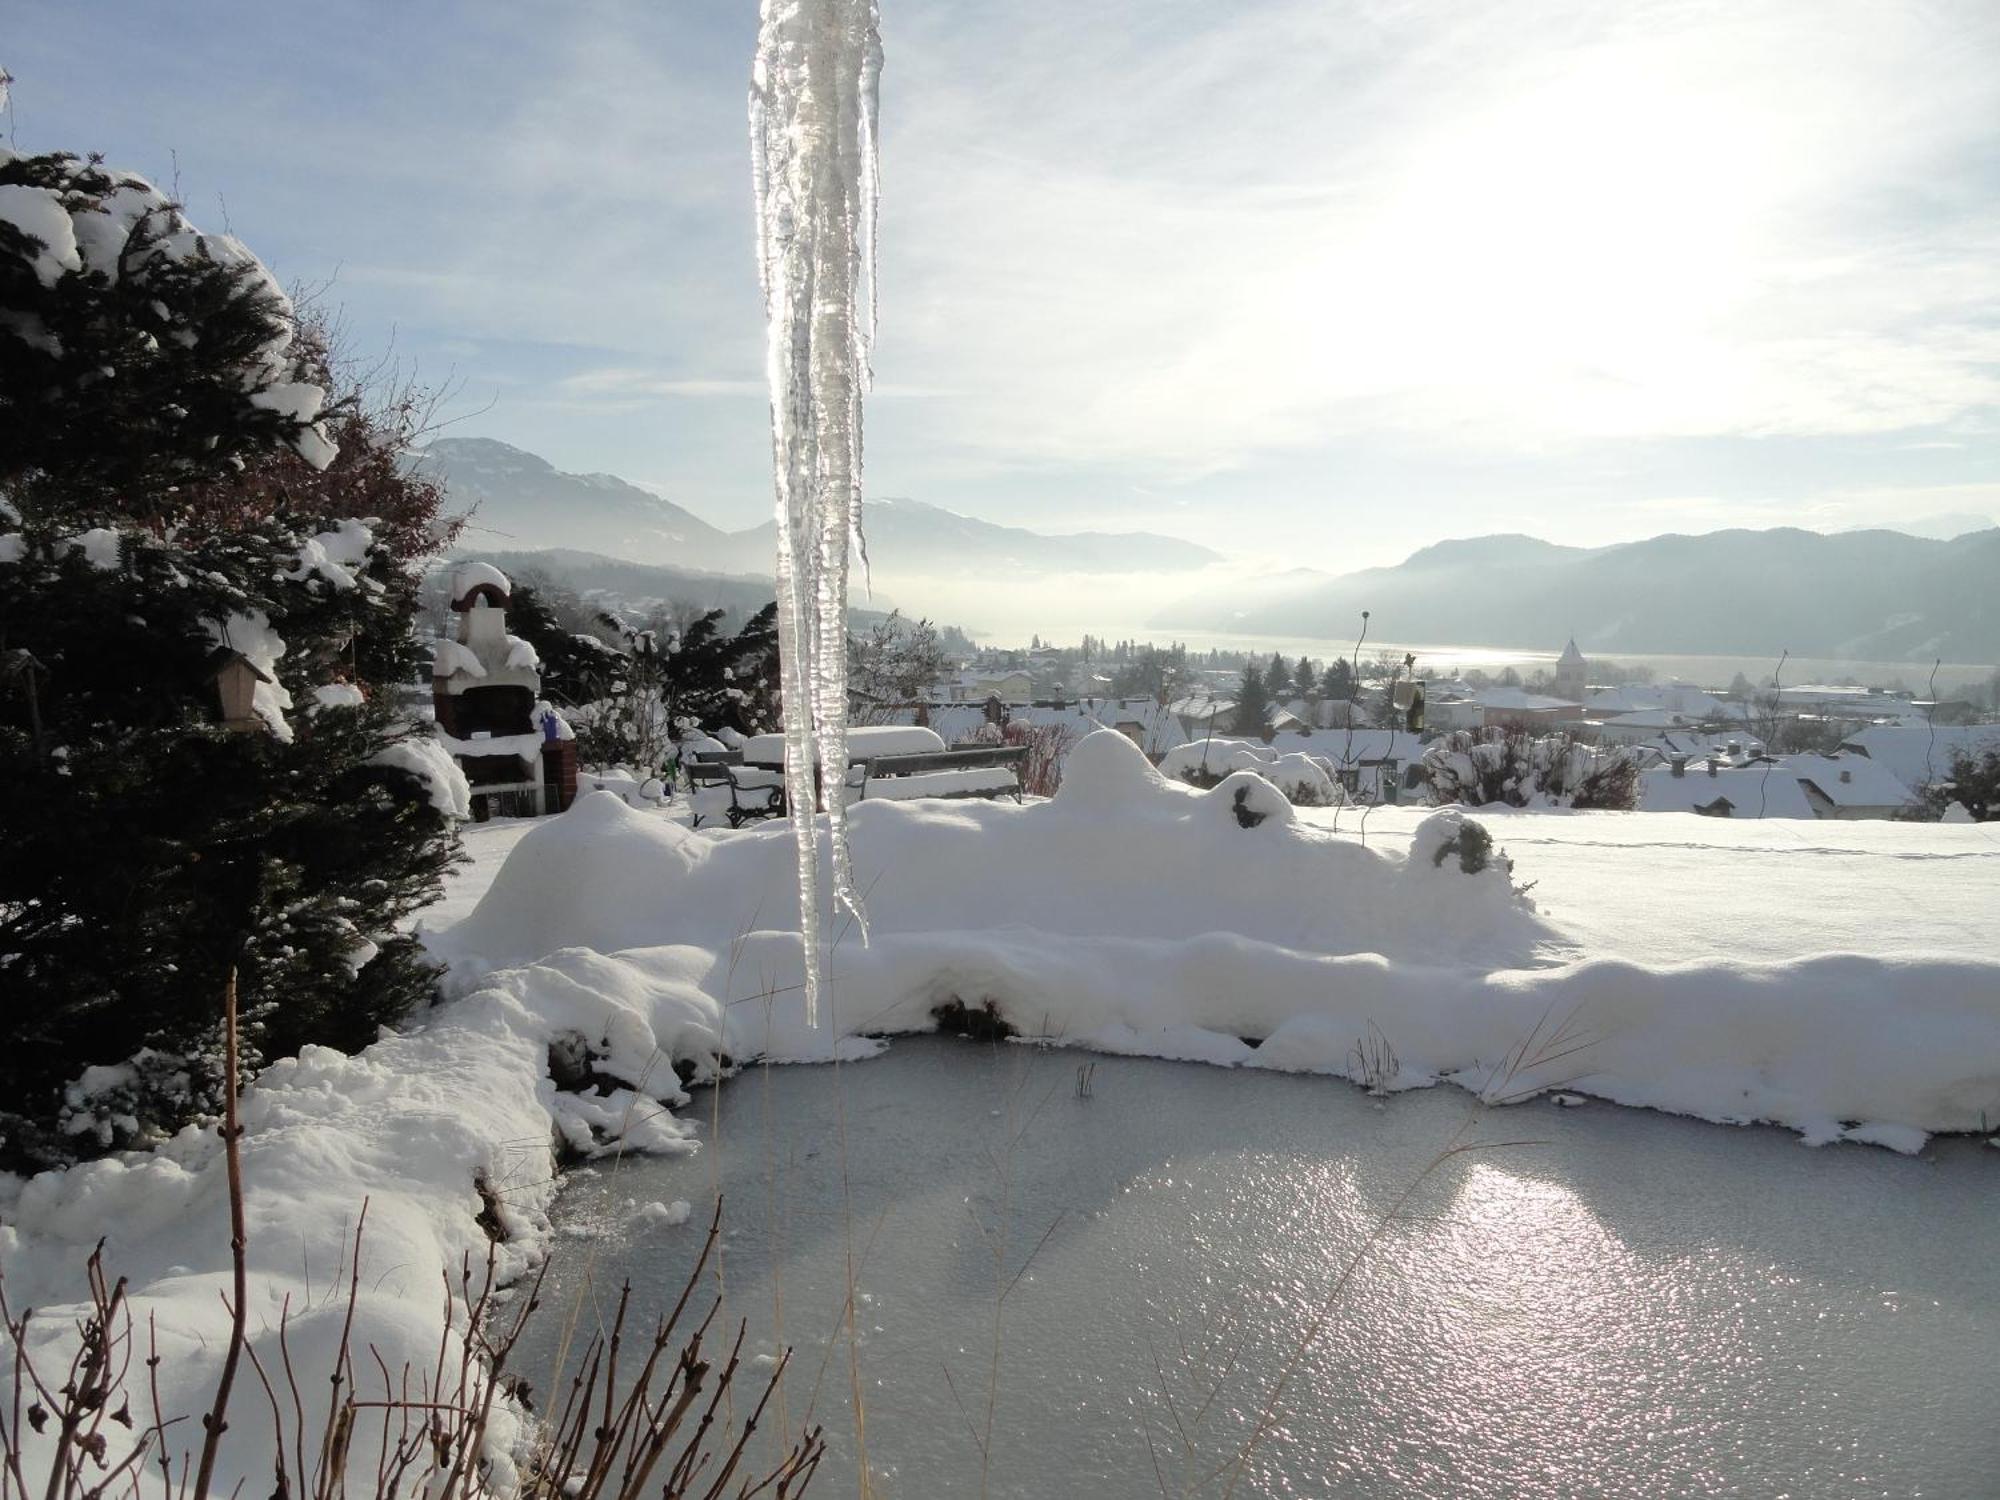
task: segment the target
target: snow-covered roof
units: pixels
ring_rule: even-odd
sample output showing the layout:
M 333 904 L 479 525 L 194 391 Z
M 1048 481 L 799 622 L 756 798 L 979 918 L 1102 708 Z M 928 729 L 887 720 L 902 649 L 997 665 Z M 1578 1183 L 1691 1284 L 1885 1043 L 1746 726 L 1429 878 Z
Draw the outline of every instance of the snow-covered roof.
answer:
M 1731 804 L 1725 815 L 1738 818 L 1764 817 L 1810 819 L 1816 816 L 1796 776 L 1774 764 L 1721 768 L 1712 774 L 1705 764 L 1689 764 L 1684 775 L 1675 776 L 1670 766 L 1656 766 L 1640 772 L 1638 807 L 1642 812 L 1695 812 L 1713 806 L 1719 797 Z
M 1494 687 L 1480 690 L 1475 699 L 1486 709 L 1506 711 L 1550 711 L 1579 708 L 1578 704 L 1571 700 L 1532 693 L 1520 688 L 1508 687 Z
M 1651 708 L 1608 716 L 1603 721 L 1606 726 L 1627 730 L 1653 729 L 1668 730 L 1683 726 L 1686 721 L 1685 716 L 1663 708 Z
M 1842 748 L 1854 750 L 1887 768 L 1909 787 L 1915 790 L 1948 777 L 1954 752 L 1979 757 L 1990 751 L 2000 752 L 2000 724 L 1934 727 L 1928 724 L 1875 725 L 1852 734 L 1842 742 Z
M 1909 786 L 1883 765 L 1858 754 L 1827 756 L 1801 754 L 1782 758 L 1780 764 L 1835 806 L 1846 808 L 1899 808 L 1915 800 Z
M 1586 661 L 1575 640 L 1571 636 L 1559 659 L 1558 666 L 1581 666 L 1586 665 Z
M 1744 735 L 1705 734 L 1686 731 L 1671 731 L 1660 734 L 1653 742 L 1665 756 L 1684 756 L 1692 761 L 1718 758 L 1727 763 L 1737 763 L 1762 757 L 1765 747 L 1761 741 Z
M 1586 693 L 1582 706 L 1590 715 L 1607 717 L 1666 708 L 1666 703 L 1662 696 L 1649 687 L 1630 684 L 1612 687 L 1596 689 Z
M 1099 727 L 1120 729 L 1129 724 L 1138 726 L 1137 742 L 1148 755 L 1160 755 L 1186 738 L 1179 723 L 1152 698 L 1086 698 L 1059 706 L 1048 704 L 1012 706 L 1009 720 L 1038 726 L 1067 725 L 1080 737 Z M 928 710 L 930 724 L 950 745 L 971 737 L 986 720 L 981 705 L 964 703 L 931 706 Z M 899 719 L 914 714 L 912 710 L 899 713 Z
M 1408 765 L 1422 758 L 1423 749 L 1421 737 L 1406 731 L 1374 728 L 1330 728 L 1302 734 L 1285 733 L 1274 742 L 1274 748 L 1283 751 L 1301 751 L 1328 759 L 1338 767 L 1345 768 L 1394 760 Z
M 1233 698 L 1214 696 L 1206 694 L 1192 694 L 1172 701 L 1167 706 L 1167 711 L 1184 719 L 1203 720 L 1234 713 L 1236 702 Z

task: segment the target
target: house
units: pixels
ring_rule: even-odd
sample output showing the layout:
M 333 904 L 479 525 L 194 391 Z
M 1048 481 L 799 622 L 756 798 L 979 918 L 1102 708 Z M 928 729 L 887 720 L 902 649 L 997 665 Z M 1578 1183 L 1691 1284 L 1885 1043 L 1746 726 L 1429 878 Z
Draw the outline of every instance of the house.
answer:
M 1849 754 L 1863 756 L 1889 770 L 1915 794 L 1948 777 L 1955 753 L 1979 759 L 1989 752 L 2000 753 L 2000 724 L 1954 726 L 1907 723 L 1873 726 L 1859 730 L 1842 741 L 1840 748 L 1843 757 Z
M 1150 696 L 1122 698 L 1088 698 L 1071 701 L 1044 701 L 1005 708 L 1005 722 L 1037 726 L 1068 726 L 1075 740 L 1098 728 L 1110 728 L 1125 734 L 1154 761 L 1187 738 L 1174 715 Z M 943 703 L 925 707 L 926 723 L 951 746 L 973 739 L 990 720 L 982 704 Z M 915 722 L 915 709 L 892 714 L 890 722 Z
M 1724 718 L 1732 711 L 1718 699 L 1701 689 L 1688 684 L 1676 682 L 1662 686 L 1651 684 L 1628 684 L 1591 690 L 1583 697 L 1582 708 L 1591 719 L 1609 719 L 1639 712 L 1666 712 L 1691 722 Z
M 1180 738 L 1174 743 L 1182 743 L 1214 733 L 1233 731 L 1237 704 L 1234 698 L 1206 690 L 1199 690 L 1167 703 L 1166 710 L 1179 724 Z
M 1692 812 L 1711 816 L 1810 819 L 1816 816 L 1797 777 L 1772 760 L 1764 764 L 1727 767 L 1716 761 L 1694 766 L 1679 761 L 1652 767 L 1640 773 L 1637 807 L 1640 812 Z
M 1030 702 L 1035 695 L 1031 675 L 1025 670 L 1013 669 L 997 672 L 964 671 L 934 686 L 931 696 L 939 702 L 983 704 L 990 697 L 1009 704 Z
M 1353 795 L 1391 802 L 1418 782 L 1423 750 L 1421 736 L 1402 730 L 1357 728 L 1353 729 L 1327 729 L 1276 735 L 1271 746 L 1281 752 L 1302 752 L 1330 763 L 1335 776 Z
M 1717 816 L 1844 820 L 1895 817 L 1915 800 L 1909 789 L 1888 770 L 1860 755 L 1747 756 L 1733 763 L 1721 755 L 1696 763 L 1679 756 L 1640 772 L 1640 811 L 1685 811 Z
M 1485 723 L 1485 708 L 1472 693 L 1441 693 L 1435 687 L 1427 690 L 1425 728 L 1442 732 L 1481 729 Z
M 1775 689 L 1778 712 L 1788 716 L 1817 715 L 1857 724 L 1915 714 L 1915 706 L 1908 697 L 1860 686 L 1808 684 Z M 1768 702 L 1773 689 L 1761 689 L 1758 696 Z
M 1605 745 L 1639 745 L 1653 742 L 1665 734 L 1689 728 L 1691 723 L 1683 716 L 1661 707 L 1625 713 L 1599 720 L 1586 720 L 1576 726 L 1579 734 Z
M 1494 687 L 1481 690 L 1476 697 L 1482 709 L 1483 727 L 1536 732 L 1547 732 L 1583 719 L 1579 699 L 1560 698 L 1536 694 L 1515 687 Z
M 1796 776 L 1816 817 L 1828 819 L 1880 819 L 1893 817 L 1907 810 L 1918 800 L 1915 793 L 1886 767 L 1862 755 L 1800 755 L 1783 758 L 1784 770 Z

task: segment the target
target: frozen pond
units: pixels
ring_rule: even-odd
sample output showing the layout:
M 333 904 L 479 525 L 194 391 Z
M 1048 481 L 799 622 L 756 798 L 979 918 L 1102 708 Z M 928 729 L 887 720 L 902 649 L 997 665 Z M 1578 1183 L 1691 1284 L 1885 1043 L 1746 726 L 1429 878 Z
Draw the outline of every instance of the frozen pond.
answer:
M 1919 1160 L 1852 1145 L 1812 1151 L 1783 1131 L 1718 1127 L 1599 1104 L 1486 1111 L 1448 1087 L 1376 1101 L 1339 1080 L 915 1038 L 864 1064 L 758 1070 L 696 1098 L 705 1143 L 696 1157 L 604 1165 L 566 1189 L 540 1344 L 520 1366 L 545 1391 L 561 1309 L 606 1305 L 628 1275 L 646 1317 L 680 1291 L 718 1188 L 726 1194 L 724 1252 L 711 1282 L 762 1349 L 797 1345 L 779 1428 L 824 1420 L 832 1449 L 814 1493 L 857 1493 L 849 1343 L 840 1332 L 850 1250 L 855 1264 L 857 1369 L 875 1494 L 916 1497 L 982 1493 L 1022 1497 L 1222 1494 L 1262 1414 L 1276 1413 L 1243 1462 L 1237 1496 L 1993 1495 L 2000 1465 L 2000 1152 L 1964 1140 L 1937 1143 Z M 679 1227 L 640 1213 L 649 1202 L 692 1202 Z M 1095 1061 L 1091 1097 L 1078 1098 L 1078 1067 Z M 1531 1140 L 1449 1155 L 1452 1145 Z

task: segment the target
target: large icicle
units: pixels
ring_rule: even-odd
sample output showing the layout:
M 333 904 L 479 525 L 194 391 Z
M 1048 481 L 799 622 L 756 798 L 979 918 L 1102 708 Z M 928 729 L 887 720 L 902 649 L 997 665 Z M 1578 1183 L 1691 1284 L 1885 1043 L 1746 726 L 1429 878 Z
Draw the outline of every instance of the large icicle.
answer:
M 807 1017 L 816 1023 L 824 976 L 816 800 L 824 780 L 834 897 L 866 931 L 853 887 L 842 786 L 847 759 L 846 615 L 850 548 L 861 540 L 862 412 L 873 332 L 877 181 L 877 88 L 881 59 L 876 0 L 764 0 L 750 95 L 750 119 L 761 276 L 766 305 L 778 543 L 776 566 L 788 801 L 797 844 Z

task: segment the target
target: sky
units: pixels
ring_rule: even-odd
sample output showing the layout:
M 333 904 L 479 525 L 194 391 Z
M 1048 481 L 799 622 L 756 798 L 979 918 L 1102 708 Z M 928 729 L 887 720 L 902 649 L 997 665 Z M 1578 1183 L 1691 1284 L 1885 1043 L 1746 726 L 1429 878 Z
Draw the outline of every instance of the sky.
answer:
M 1472 4 L 1440 0 L 883 0 L 881 329 L 868 417 L 868 490 L 1041 530 L 1147 529 L 1190 538 L 1251 562 L 1343 570 L 1391 562 L 1444 537 L 1517 530 L 1580 546 L 1728 526 L 1976 525 L 2000 510 L 2000 6 L 1989 0 L 1653 0 Z M 291 5 L 21 0 L 0 39 L 14 148 L 91 150 L 178 188 L 198 225 L 234 230 L 288 282 L 318 285 L 357 349 L 453 389 L 454 434 L 500 437 L 569 470 L 617 472 L 733 529 L 764 520 L 772 504 L 744 101 L 757 15 L 749 0 Z

